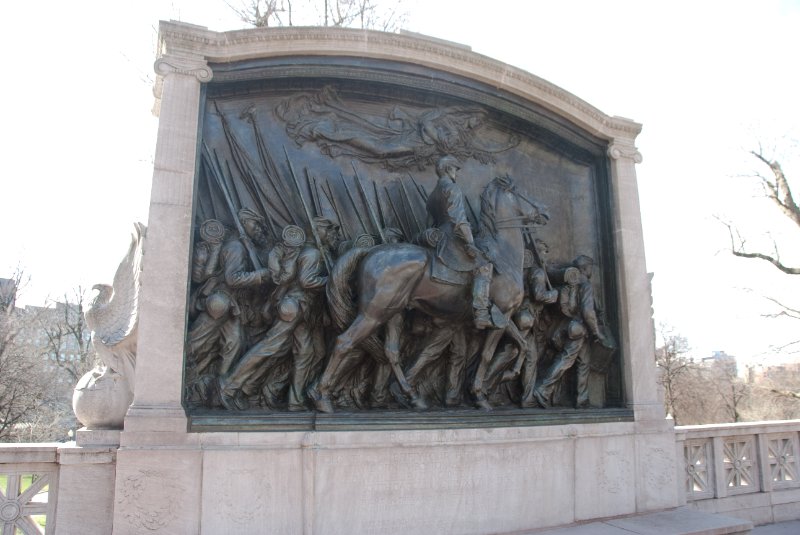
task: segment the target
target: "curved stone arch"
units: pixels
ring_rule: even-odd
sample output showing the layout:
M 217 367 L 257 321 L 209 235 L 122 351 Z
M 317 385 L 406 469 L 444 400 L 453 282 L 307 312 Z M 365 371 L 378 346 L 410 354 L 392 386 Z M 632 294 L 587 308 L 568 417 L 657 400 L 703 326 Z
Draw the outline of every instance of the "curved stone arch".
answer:
M 467 46 L 416 34 L 399 34 L 357 29 L 320 27 L 293 27 L 267 28 L 217 32 L 189 24 L 162 21 L 160 27 L 160 66 L 169 61 L 164 56 L 194 59 L 199 67 L 202 63 L 227 63 L 247 60 L 288 56 L 351 56 L 414 64 L 465 77 L 531 101 L 575 124 L 590 134 L 620 145 L 632 145 L 642 126 L 628 119 L 607 115 L 578 97 L 539 77 L 523 70 L 474 52 Z M 200 81 L 210 81 L 205 75 Z

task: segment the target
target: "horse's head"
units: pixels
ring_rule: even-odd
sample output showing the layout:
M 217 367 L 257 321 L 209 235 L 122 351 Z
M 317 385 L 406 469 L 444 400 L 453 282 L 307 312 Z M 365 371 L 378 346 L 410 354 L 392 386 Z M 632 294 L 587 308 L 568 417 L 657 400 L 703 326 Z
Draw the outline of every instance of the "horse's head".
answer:
M 482 226 L 489 229 L 492 234 L 496 234 L 497 229 L 516 228 L 522 229 L 529 226 L 541 226 L 547 224 L 550 218 L 548 208 L 542 203 L 532 200 L 516 189 L 513 178 L 507 174 L 495 178 L 487 185 L 481 199 L 481 218 Z
M 524 202 L 531 205 L 534 210 L 534 214 L 527 220 L 532 224 L 538 226 L 543 226 L 547 224 L 550 219 L 549 210 L 547 206 L 536 201 L 524 197 Z

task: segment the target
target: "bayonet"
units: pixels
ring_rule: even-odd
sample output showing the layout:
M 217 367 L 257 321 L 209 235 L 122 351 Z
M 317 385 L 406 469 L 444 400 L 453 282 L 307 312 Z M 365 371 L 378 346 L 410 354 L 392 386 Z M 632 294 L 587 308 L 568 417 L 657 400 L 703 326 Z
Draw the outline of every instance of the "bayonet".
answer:
M 321 186 L 322 190 L 329 202 L 333 210 L 336 215 L 341 229 L 344 235 L 345 239 L 350 239 L 349 233 L 345 227 L 345 223 L 339 210 L 337 205 L 329 182 L 326 180 L 325 184 Z M 327 192 L 325 187 L 327 184 Z
M 229 191 L 228 190 L 223 178 L 221 169 L 217 169 L 212 160 L 212 155 L 207 145 L 203 142 L 204 155 L 208 164 L 207 166 L 212 172 L 225 201 L 232 215 L 233 220 L 242 240 L 241 240 L 255 269 L 262 269 L 261 264 L 249 238 L 246 233 L 239 219 L 238 214 Z
M 398 177 L 398 181 L 400 185 L 402 195 L 414 220 L 418 230 L 418 233 L 423 231 L 424 228 L 418 219 L 415 213 L 409 196 L 402 178 Z
M 344 176 L 340 172 L 340 177 L 341 177 L 348 197 L 351 202 L 354 211 L 365 234 L 370 234 L 361 216 L 354 198 L 351 192 L 346 180 Z
M 354 162 L 350 162 L 355 174 L 355 179 L 361 195 L 367 207 L 368 213 L 372 223 L 377 230 L 377 231 L 382 243 L 387 243 L 382 228 L 379 223 L 372 204 L 362 183 Z
M 327 255 L 327 251 L 320 238 L 312 217 L 311 212 L 304 197 L 301 192 L 299 183 L 285 147 L 285 145 L 283 148 L 290 174 L 304 210 L 308 219 L 308 223 L 316 245 L 322 256 L 327 269 L 330 274 L 332 267 L 331 262 Z

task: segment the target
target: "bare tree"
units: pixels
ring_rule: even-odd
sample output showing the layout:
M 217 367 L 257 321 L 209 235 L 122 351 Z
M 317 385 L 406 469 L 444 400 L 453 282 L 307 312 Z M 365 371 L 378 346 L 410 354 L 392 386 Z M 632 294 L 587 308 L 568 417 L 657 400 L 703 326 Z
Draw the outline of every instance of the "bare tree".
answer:
M 662 323 L 659 328 L 663 345 L 656 350 L 656 361 L 661 373 L 658 381 L 664 388 L 665 397 L 664 401 L 667 414 L 671 414 L 677 425 L 679 422 L 679 410 L 678 403 L 681 391 L 680 386 L 681 379 L 690 368 L 691 361 L 685 356 L 690 349 L 686 338 L 674 332 L 672 328 Z
M 283 22 L 281 15 L 288 12 L 288 25 L 292 26 L 291 11 L 291 1 L 275 0 L 241 0 L 238 5 L 226 0 L 226 3 L 239 17 L 244 23 L 257 27 L 282 26 Z
M 765 197 L 779 210 L 792 224 L 800 229 L 800 208 L 794 199 L 791 186 L 779 162 L 769 158 L 765 155 L 763 149 L 759 147 L 759 151 L 750 151 L 755 158 L 769 169 L 769 173 L 755 173 L 754 177 L 758 179 Z M 729 231 L 732 254 L 738 257 L 752 259 L 758 259 L 770 263 L 777 269 L 786 274 L 795 275 L 800 274 L 800 267 L 788 265 L 781 259 L 779 248 L 773 240 L 773 251 L 767 253 L 748 249 L 745 238 L 741 234 L 732 224 L 723 221 Z M 793 313 L 799 313 L 795 309 Z
M 38 411 L 53 401 L 52 376 L 43 364 L 38 353 L 30 350 L 34 342 L 35 333 L 30 327 L 36 320 L 36 311 L 29 312 L 15 308 L 14 299 L 10 299 L 0 307 L 0 441 L 20 440 L 19 431 L 25 423 L 33 419 Z M 19 269 L 11 280 L 14 286 L 14 298 L 23 289 L 27 277 Z
M 747 419 L 760 420 L 780 420 L 800 418 L 800 364 L 785 364 L 783 365 L 768 366 L 762 375 L 756 375 L 754 366 L 749 369 L 748 382 L 751 387 L 751 396 L 749 402 L 749 409 L 746 415 Z
M 97 364 L 96 354 L 92 345 L 90 337 L 91 333 L 86 323 L 84 314 L 87 297 L 86 291 L 80 285 L 72 291 L 72 296 L 65 293 L 63 302 L 52 302 L 54 313 L 46 315 L 40 313 L 38 320 L 42 331 L 46 336 L 46 344 L 42 347 L 41 354 L 44 358 L 50 356 L 52 361 L 68 375 L 70 384 L 74 386 L 80 378 Z
M 296 25 L 348 27 L 386 31 L 398 31 L 405 22 L 408 14 L 403 8 L 404 0 L 240 0 L 236 3 L 226 0 L 227 5 L 247 24 L 256 27 L 291 26 Z
M 714 363 L 707 371 L 709 385 L 717 395 L 721 410 L 723 410 L 725 422 L 739 422 L 744 420 L 743 415 L 743 411 L 746 407 L 746 403 L 750 395 L 750 389 L 747 383 L 737 377 L 736 372 L 726 365 Z

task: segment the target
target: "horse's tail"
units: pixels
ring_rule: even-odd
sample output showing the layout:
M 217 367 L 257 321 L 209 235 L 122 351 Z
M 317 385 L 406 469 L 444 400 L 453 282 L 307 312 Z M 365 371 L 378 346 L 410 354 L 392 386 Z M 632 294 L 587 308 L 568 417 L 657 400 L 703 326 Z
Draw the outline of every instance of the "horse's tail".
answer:
M 354 276 L 362 260 L 371 249 L 365 248 L 354 248 L 340 256 L 333 268 L 326 286 L 326 292 L 331 320 L 337 333 L 342 333 L 351 325 L 357 314 L 358 310 L 356 291 L 357 283 Z M 361 342 L 361 347 L 372 355 L 382 355 L 383 351 L 381 341 L 375 334 Z
M 363 258 L 370 250 L 365 248 L 354 248 L 343 254 L 334 265 L 326 287 L 326 292 L 331 319 L 337 332 L 341 333 L 349 326 L 356 317 L 357 309 L 354 274 Z

